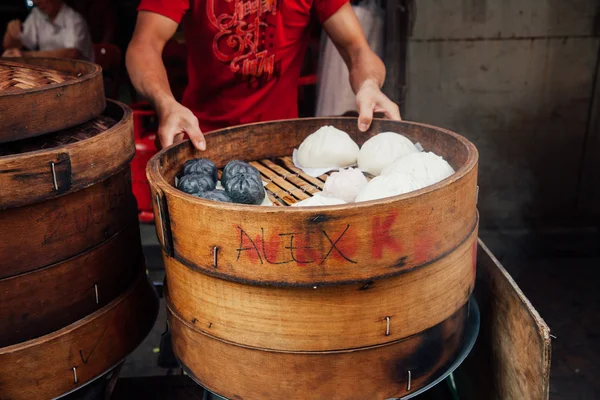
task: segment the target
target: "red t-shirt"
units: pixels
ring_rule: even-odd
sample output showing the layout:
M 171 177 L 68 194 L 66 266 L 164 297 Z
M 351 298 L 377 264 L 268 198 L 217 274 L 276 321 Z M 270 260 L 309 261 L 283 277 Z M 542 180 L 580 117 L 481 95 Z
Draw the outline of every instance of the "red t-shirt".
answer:
M 142 0 L 138 10 L 150 11 L 166 16 L 179 24 L 184 17 L 184 31 L 188 53 L 188 85 L 183 97 L 183 104 L 192 110 L 199 120 L 201 128 L 204 132 L 224 127 L 253 122 L 297 117 L 297 84 L 303 59 L 309 40 L 309 25 L 313 11 L 321 24 L 337 11 L 349 0 Z

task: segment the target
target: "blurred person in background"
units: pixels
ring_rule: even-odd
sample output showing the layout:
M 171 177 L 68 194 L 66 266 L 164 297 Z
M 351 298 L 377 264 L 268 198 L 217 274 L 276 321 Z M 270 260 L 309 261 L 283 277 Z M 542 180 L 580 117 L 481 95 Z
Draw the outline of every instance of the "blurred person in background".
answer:
M 303 0 L 291 1 L 261 0 L 141 0 L 136 27 L 127 52 L 126 63 L 132 82 L 138 91 L 154 105 L 159 119 L 158 139 L 162 148 L 180 140 L 187 134 L 196 148 L 203 150 L 207 146 L 202 132 L 252 122 L 294 118 L 298 117 L 297 90 L 301 66 L 309 41 L 309 28 L 313 15 L 317 18 L 340 52 L 350 72 L 350 80 L 360 114 L 358 124 L 363 132 L 370 126 L 374 112 L 382 112 L 387 118 L 400 119 L 399 107 L 381 92 L 385 77 L 385 66 L 379 57 L 370 49 L 355 13 L 347 0 Z M 161 56 L 166 43 L 173 36 L 182 19 L 188 54 L 188 84 L 181 104 L 176 101 L 171 91 Z
M 116 6 L 112 4 L 111 0 L 63 0 L 66 4 L 82 16 L 85 20 L 91 37 L 92 43 L 105 44 L 112 44 L 116 43 L 117 37 L 117 19 Z M 124 0 L 117 0 L 113 2 L 123 6 Z
M 3 41 L 4 52 L 2 57 L 50 57 L 80 59 L 93 61 L 93 49 L 90 34 L 86 23 L 82 16 L 60 0 L 34 0 L 35 7 L 23 23 L 19 20 L 10 21 L 7 26 Z

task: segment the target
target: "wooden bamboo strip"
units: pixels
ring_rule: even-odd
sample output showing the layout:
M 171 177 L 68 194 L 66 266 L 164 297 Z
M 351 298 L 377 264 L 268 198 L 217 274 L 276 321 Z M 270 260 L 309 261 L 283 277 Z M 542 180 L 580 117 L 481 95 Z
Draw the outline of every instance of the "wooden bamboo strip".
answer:
M 301 200 L 307 199 L 309 196 L 305 192 L 305 191 L 279 176 L 276 172 L 272 171 L 263 165 L 259 162 L 251 162 L 250 164 L 259 170 L 266 178 L 275 183 L 289 194 Z
M 305 192 L 307 192 L 311 194 L 315 194 L 321 191 L 320 188 L 316 187 L 310 183 L 302 179 L 300 175 L 296 173 L 287 170 L 276 164 L 270 160 L 267 159 L 259 161 L 283 178 L 285 180 L 289 181 Z
M 11 61 L 0 59 L 0 109 L 2 113 L 0 120 L 0 143 L 12 142 L 58 131 L 81 124 L 100 115 L 106 107 L 101 69 L 98 65 L 83 61 L 53 58 L 18 58 Z
M 320 180 L 321 179 L 314 178 L 306 174 L 300 169 L 295 166 L 291 157 L 286 156 L 278 158 L 284 163 L 285 167 L 294 172 L 298 174 L 304 179 L 311 183 L 322 190 L 324 185 L 324 181 Z

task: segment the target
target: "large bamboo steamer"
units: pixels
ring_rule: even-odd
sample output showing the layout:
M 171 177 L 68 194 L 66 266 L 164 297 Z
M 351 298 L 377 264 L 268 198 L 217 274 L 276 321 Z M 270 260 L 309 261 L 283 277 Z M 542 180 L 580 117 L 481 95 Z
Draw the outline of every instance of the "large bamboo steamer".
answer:
M 145 275 L 135 201 L 132 193 L 129 164 L 135 153 L 131 112 L 124 104 L 110 101 L 102 115 L 82 124 L 57 132 L 0 145 L 0 225 L 0 321 L 0 367 L 0 399 L 35 399 L 62 396 L 110 370 L 141 342 L 153 325 L 157 308 L 156 297 Z
M 131 110 L 121 103 L 109 100 L 104 113 L 99 117 L 78 126 L 46 136 L 0 145 L 0 185 L 3 189 L 0 193 L 0 209 L 28 205 L 78 191 L 108 178 L 127 166 L 135 154 L 135 148 Z
M 182 319 L 192 324 L 196 329 L 216 338 L 246 346 L 286 351 L 319 351 L 338 350 L 383 344 L 419 333 L 446 320 L 467 302 L 473 290 L 474 259 L 472 251 L 472 241 L 477 239 L 473 232 L 471 237 L 450 254 L 428 266 L 397 276 L 372 282 L 318 288 L 306 287 L 273 287 L 252 285 L 222 280 L 191 269 L 172 258 L 164 257 L 171 303 Z
M 139 345 L 151 329 L 157 316 L 158 304 L 156 293 L 146 277 L 145 272 L 141 272 L 127 290 L 105 306 L 82 319 L 59 330 L 26 342 L 0 348 L 0 398 L 4 400 L 33 400 L 54 398 L 77 389 L 83 385 L 113 368 Z
M 95 64 L 77 60 L 40 58 L 0 59 L 0 139 L 0 143 L 19 140 L 61 130 L 83 123 L 100 115 L 105 107 L 104 91 L 101 68 Z
M 131 111 L 120 103 L 110 101 L 103 115 L 76 127 L 40 137 L 0 145 L 0 185 L 4 188 L 0 193 L 0 257 L 0 278 L 30 271 L 55 263 L 87 250 L 106 240 L 136 220 L 136 204 L 131 189 L 131 177 L 128 164 L 134 156 L 135 148 L 133 141 Z
M 31 271 L 60 261 L 85 251 L 109 239 L 129 225 L 137 221 L 135 200 L 131 192 L 131 171 L 127 167 L 99 183 L 74 193 L 34 204 L 25 206 L 0 210 L 0 275 L 0 279 Z
M 165 149 L 150 160 L 147 172 L 153 195 L 158 238 L 163 248 L 169 291 L 169 306 L 174 352 L 197 380 L 222 395 L 241 399 L 295 397 L 302 388 L 314 398 L 384 398 L 382 393 L 402 394 L 388 381 L 398 369 L 387 363 L 371 364 L 366 375 L 362 367 L 368 357 L 380 359 L 390 352 L 396 365 L 406 358 L 426 362 L 426 353 L 391 352 L 392 345 L 403 346 L 452 318 L 448 334 L 460 344 L 466 320 L 463 310 L 474 286 L 477 227 L 477 152 L 474 146 L 460 135 L 422 124 L 376 120 L 368 134 L 357 131 L 355 119 L 338 118 L 283 121 L 248 125 L 216 131 L 207 136 L 207 151 L 199 153 L 187 142 Z M 350 205 L 305 208 L 248 206 L 213 202 L 190 196 L 172 186 L 185 161 L 195 157 L 208 157 L 221 168 L 231 159 L 255 161 L 271 193 L 279 187 L 281 203 L 289 204 L 302 199 L 321 188 L 326 177 L 310 178 L 293 167 L 288 157 L 308 135 L 324 125 L 333 125 L 349 133 L 359 145 L 378 132 L 391 131 L 402 133 L 425 148 L 443 156 L 457 172 L 438 184 L 401 196 Z M 276 368 L 264 370 L 264 363 L 278 364 L 295 364 L 296 377 L 316 371 L 327 376 L 369 376 L 368 381 L 383 382 L 339 392 L 339 387 L 348 385 L 343 379 L 301 380 L 289 385 Z M 412 392 L 441 371 L 434 366 L 418 363 L 427 379 L 412 381 Z M 231 380 L 215 371 L 237 371 L 240 362 L 247 373 L 237 373 L 238 388 L 228 389 Z M 431 339 L 431 346 L 445 347 L 445 339 L 437 336 Z M 319 367 L 318 356 L 326 356 L 331 370 Z M 364 358 L 347 359 L 347 353 L 362 354 Z M 296 363 L 299 354 L 313 361 Z M 457 353 L 449 349 L 449 361 Z M 218 354 L 230 354 L 225 361 Z
M 281 286 L 316 286 L 360 282 L 398 275 L 413 269 L 426 266 L 452 252 L 476 230 L 477 152 L 474 146 L 464 138 L 449 131 L 417 123 L 376 120 L 367 134 L 357 131 L 355 119 L 306 119 L 255 124 L 215 131 L 207 136 L 207 151 L 199 152 L 187 142 L 169 148 L 155 155 L 149 162 L 147 173 L 153 195 L 158 237 L 167 255 L 188 266 L 210 275 L 240 282 Z M 359 145 L 377 132 L 397 130 L 427 149 L 443 156 L 456 170 L 455 174 L 439 183 L 405 195 L 350 205 L 304 208 L 247 206 L 212 202 L 186 194 L 173 187 L 174 180 L 186 160 L 196 157 L 207 157 L 222 168 L 230 159 L 259 160 L 289 155 L 309 134 L 327 123 L 348 132 Z M 315 260 L 293 260 L 287 247 L 292 233 L 306 246 L 311 246 Z M 214 265 L 216 251 L 218 266 Z
M 0 279 L 0 319 L 3 323 L 0 329 L 0 347 L 6 346 L 29 340 L 52 332 L 70 324 L 101 308 L 123 293 L 143 269 L 144 262 L 142 253 L 138 227 L 136 223 L 126 230 L 116 234 L 104 243 L 64 261 L 30 272 L 7 278 Z
M 466 306 L 459 309 L 454 315 L 432 328 L 413 336 L 381 345 L 364 348 L 325 352 L 308 352 L 298 353 L 274 351 L 243 346 L 216 338 L 201 331 L 177 314 L 167 299 L 168 319 L 173 339 L 173 349 L 181 364 L 188 374 L 199 383 L 213 392 L 230 399 L 260 400 L 265 399 L 313 399 L 342 400 L 387 399 L 405 396 L 433 381 L 456 357 L 461 345 L 468 311 Z

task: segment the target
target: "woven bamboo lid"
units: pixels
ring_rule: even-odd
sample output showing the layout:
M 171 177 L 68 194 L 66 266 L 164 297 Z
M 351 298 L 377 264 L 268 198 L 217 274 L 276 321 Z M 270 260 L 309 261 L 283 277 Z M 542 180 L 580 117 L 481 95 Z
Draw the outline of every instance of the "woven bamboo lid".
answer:
M 0 61 L 0 90 L 5 92 L 12 91 L 16 93 L 29 89 L 42 88 L 46 86 L 71 81 L 77 77 L 57 70 L 30 65 L 30 66 L 10 61 Z
M 0 143 L 13 141 L 36 136 L 75 126 L 99 116 L 106 107 L 101 69 L 98 65 L 82 61 L 61 59 L 21 58 L 12 60 L 0 59 L 0 66 L 0 133 Z
M 131 110 L 123 104 L 108 100 L 108 105 L 101 116 L 77 126 L 51 134 L 10 143 L 0 144 L 0 188 L 0 209 L 36 203 L 68 193 L 77 191 L 110 177 L 128 165 L 135 153 L 135 148 Z

